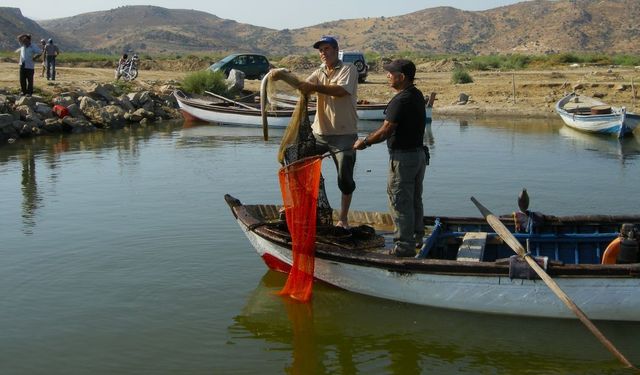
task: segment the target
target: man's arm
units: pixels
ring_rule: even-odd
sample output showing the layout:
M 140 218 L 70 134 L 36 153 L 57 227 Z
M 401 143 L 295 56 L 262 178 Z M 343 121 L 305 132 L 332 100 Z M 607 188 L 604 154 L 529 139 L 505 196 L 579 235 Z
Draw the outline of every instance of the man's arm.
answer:
M 343 87 L 338 85 L 328 85 L 316 84 L 304 81 L 299 84 L 297 88 L 304 94 L 316 92 L 322 94 L 338 97 L 343 97 L 351 94 Z
M 343 97 L 352 95 L 351 88 L 353 85 L 354 80 L 357 80 L 357 69 L 352 65 L 350 64 L 343 67 L 332 80 L 336 84 L 326 85 L 318 84 L 317 74 L 324 74 L 317 71 L 304 82 L 299 85 L 298 89 L 305 94 L 314 92 L 335 97 Z
M 389 138 L 395 131 L 398 125 L 398 123 L 387 121 L 389 120 L 384 120 L 383 124 L 379 128 L 362 139 L 359 139 L 354 143 L 353 148 L 357 150 L 361 150 L 365 148 L 374 144 L 379 143 Z

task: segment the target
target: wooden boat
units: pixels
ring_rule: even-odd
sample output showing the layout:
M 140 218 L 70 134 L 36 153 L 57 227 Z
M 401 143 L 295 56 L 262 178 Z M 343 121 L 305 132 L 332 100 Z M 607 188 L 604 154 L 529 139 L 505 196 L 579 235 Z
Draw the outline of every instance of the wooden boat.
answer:
M 185 118 L 220 124 L 259 127 L 263 126 L 259 104 L 251 103 L 244 103 L 236 101 L 216 95 L 217 101 L 208 100 L 190 97 L 180 90 L 173 91 L 173 93 Z M 278 108 L 272 111 L 267 111 L 267 118 L 269 127 L 278 128 L 286 128 L 293 114 L 293 108 Z M 308 115 L 312 118 L 315 114 L 315 110 L 310 110 Z
M 377 103 L 359 99 L 356 105 L 356 110 L 359 120 L 372 121 L 381 121 L 385 119 L 385 111 L 388 103 Z M 429 97 L 425 99 L 425 103 L 427 122 L 432 122 L 432 113 L 433 107 L 436 97 L 436 93 L 432 92 Z M 278 103 L 284 107 L 288 106 L 293 108 L 298 98 L 287 95 L 278 95 L 277 99 Z M 314 101 L 310 101 L 311 108 L 315 108 L 316 102 Z
M 375 121 L 380 121 L 385 119 L 385 111 L 388 103 L 374 103 L 364 100 L 359 100 L 356 109 L 358 116 L 360 120 Z M 432 92 L 427 99 L 425 97 L 425 103 L 427 122 L 431 122 L 432 118 L 432 111 L 436 96 L 436 92 Z
M 573 318 L 573 314 L 532 271 L 519 260 L 482 218 L 450 217 L 425 217 L 424 222 L 429 235 L 416 258 L 398 258 L 387 253 L 391 246 L 392 222 L 389 214 L 378 212 L 350 212 L 349 222 L 356 228 L 347 233 L 329 230 L 318 232 L 316 247 L 315 278 L 341 288 L 366 295 L 414 304 L 485 313 L 558 318 Z M 521 217 L 504 217 L 500 219 L 522 243 L 528 243 L 530 251 L 546 267 L 546 271 L 584 312 L 592 319 L 607 320 L 640 321 L 640 263 L 622 264 L 601 264 L 604 251 L 618 237 L 622 223 L 630 223 L 640 232 L 640 215 L 618 216 L 578 216 L 564 217 L 531 215 L 537 225 L 527 232 L 516 232 L 516 224 L 521 224 Z M 245 205 L 228 194 L 225 199 L 242 230 L 268 267 L 274 270 L 288 272 L 292 263 L 291 239 L 284 222 L 279 219 L 279 205 Z
M 614 134 L 620 137 L 631 134 L 640 122 L 640 115 L 626 111 L 624 107 L 620 108 L 612 107 L 603 102 L 591 97 L 581 96 L 571 93 L 558 101 L 556 105 L 556 111 L 561 117 L 567 126 L 579 130 L 592 133 L 603 134 Z

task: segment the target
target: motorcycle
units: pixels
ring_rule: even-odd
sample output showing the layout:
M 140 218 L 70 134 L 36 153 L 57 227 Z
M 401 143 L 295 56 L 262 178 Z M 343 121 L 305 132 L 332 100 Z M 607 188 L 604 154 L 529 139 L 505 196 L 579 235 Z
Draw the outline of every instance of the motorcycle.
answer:
M 134 54 L 133 56 L 128 59 L 122 64 L 119 65 L 116 69 L 116 80 L 122 77 L 124 81 L 131 81 L 135 79 L 138 75 L 138 67 L 137 67 L 139 59 L 138 55 Z

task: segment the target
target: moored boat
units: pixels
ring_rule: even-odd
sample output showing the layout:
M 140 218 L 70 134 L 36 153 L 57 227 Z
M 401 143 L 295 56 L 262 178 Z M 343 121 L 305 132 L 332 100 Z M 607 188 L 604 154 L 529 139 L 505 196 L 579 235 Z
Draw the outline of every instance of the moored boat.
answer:
M 316 243 L 314 278 L 356 293 L 414 304 L 486 313 L 559 318 L 575 317 L 540 279 L 534 276 L 530 268 L 523 265 L 508 247 L 482 218 L 424 217 L 425 225 L 430 234 L 416 258 L 399 258 L 386 254 L 391 247 L 392 221 L 388 214 L 380 212 L 350 212 L 349 222 L 356 228 L 347 233 L 319 232 Z M 640 265 L 637 258 L 637 239 L 635 257 L 629 264 L 601 264 L 605 252 L 619 236 L 622 225 L 626 223 L 637 233 L 640 229 L 640 215 L 616 216 L 603 215 L 562 217 L 531 214 L 526 226 L 520 216 L 500 218 L 502 222 L 513 232 L 520 242 L 528 244 L 531 253 L 546 267 L 546 271 L 583 311 L 592 319 L 607 320 L 640 321 Z M 291 238 L 283 221 L 279 219 L 279 205 L 245 205 L 228 194 L 225 198 L 242 230 L 268 267 L 277 271 L 288 272 L 292 263 Z
M 640 122 L 640 115 L 631 112 L 627 112 L 625 107 L 618 108 L 612 107 L 601 101 L 590 97 L 572 93 L 559 100 L 556 104 L 556 111 L 561 117 L 567 126 L 579 130 L 592 133 L 603 134 L 614 134 L 620 137 L 631 134 Z
M 356 106 L 356 110 L 359 120 L 372 121 L 381 121 L 385 119 L 385 111 L 388 103 L 379 103 L 366 100 L 358 100 Z M 432 122 L 432 117 L 433 105 L 436 99 L 436 93 L 432 92 L 425 100 L 425 106 L 427 122 Z M 277 96 L 277 102 L 283 106 L 294 107 L 297 101 L 296 97 L 281 94 Z M 315 101 L 310 101 L 310 106 L 315 109 Z
M 173 94 L 177 100 L 183 115 L 187 118 L 208 122 L 220 124 L 262 127 L 263 125 L 260 108 L 258 104 L 250 103 L 243 103 L 223 98 L 217 101 L 207 100 L 199 98 L 194 98 L 189 96 L 180 90 L 176 90 Z M 267 118 L 269 127 L 278 128 L 286 128 L 294 112 L 294 108 L 275 108 L 277 109 L 267 111 Z M 309 110 L 309 116 L 313 117 L 315 114 L 315 110 Z

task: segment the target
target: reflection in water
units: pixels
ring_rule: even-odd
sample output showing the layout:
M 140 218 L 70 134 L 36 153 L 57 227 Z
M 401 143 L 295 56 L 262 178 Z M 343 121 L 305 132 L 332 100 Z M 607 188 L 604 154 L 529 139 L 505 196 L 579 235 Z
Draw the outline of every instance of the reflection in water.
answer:
M 0 151 L 0 164 L 5 164 L 17 157 L 21 162 L 22 221 L 24 234 L 32 235 L 37 224 L 37 212 L 43 205 L 42 190 L 55 190 L 58 173 L 63 155 L 68 154 L 72 159 L 74 155 L 82 153 L 91 153 L 100 154 L 109 149 L 116 149 L 120 169 L 124 169 L 138 163 L 140 144 L 149 141 L 152 136 L 162 136 L 163 132 L 172 132 L 177 128 L 181 128 L 181 122 L 166 122 L 155 127 L 137 127 L 115 131 L 101 131 L 85 134 L 66 134 L 54 136 L 45 136 L 23 139 L 11 145 L 5 145 Z M 36 170 L 48 172 L 45 176 L 41 175 L 38 183 Z
M 630 161 L 638 158 L 640 154 L 640 142 L 636 136 L 632 136 L 621 139 L 606 135 L 591 134 L 579 131 L 563 125 L 559 132 L 564 138 L 570 141 L 573 146 L 577 148 L 595 152 L 605 157 L 614 158 L 618 159 L 623 166 Z
M 340 290 L 318 283 L 315 288 L 313 302 L 309 304 L 297 304 L 275 294 L 285 282 L 286 275 L 268 271 L 250 297 L 242 312 L 236 316 L 229 330 L 235 345 L 241 344 L 243 340 L 263 340 L 270 346 L 282 349 L 282 345 L 290 345 L 291 359 L 288 372 L 292 374 L 316 374 L 372 372 L 398 374 L 410 374 L 431 371 L 477 373 L 489 368 L 494 373 L 514 373 L 533 365 L 540 373 L 587 373 L 617 366 L 616 362 L 577 320 L 537 319 L 460 312 L 409 305 L 371 298 Z M 599 322 L 599 326 L 621 351 L 633 356 L 630 360 L 638 362 L 640 354 L 633 351 L 640 329 L 640 323 Z
M 35 158 L 30 149 L 27 149 L 25 153 L 21 156 L 22 162 L 22 180 L 21 180 L 23 199 L 22 208 L 22 215 L 25 234 L 32 234 L 35 226 L 35 212 L 41 203 L 41 199 L 38 194 L 36 175 L 36 163 Z
M 432 130 L 431 122 L 428 122 L 425 127 L 424 141 L 426 145 L 432 147 L 435 143 L 435 139 L 433 135 Z

